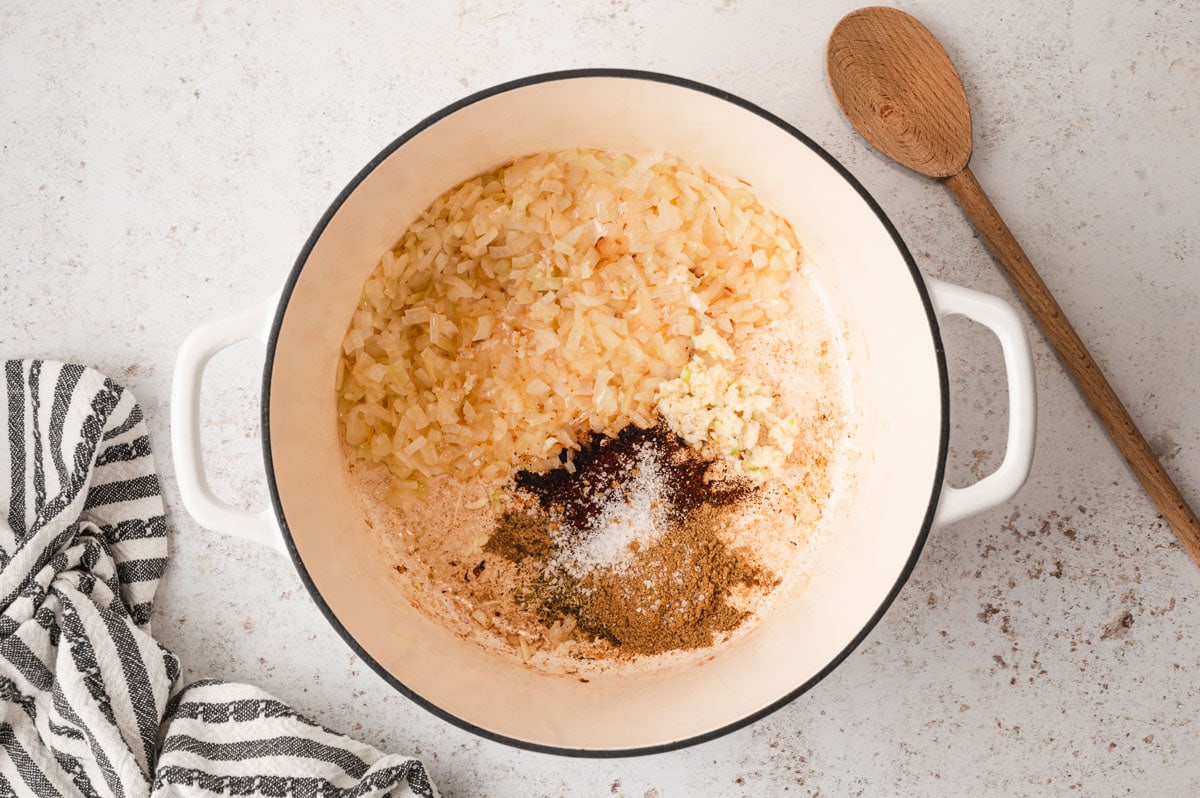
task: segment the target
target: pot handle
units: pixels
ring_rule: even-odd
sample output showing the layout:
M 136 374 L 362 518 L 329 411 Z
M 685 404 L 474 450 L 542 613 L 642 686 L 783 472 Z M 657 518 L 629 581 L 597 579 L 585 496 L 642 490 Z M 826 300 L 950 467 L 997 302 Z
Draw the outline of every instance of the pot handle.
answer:
M 1027 479 L 1031 468 L 1036 434 L 1036 388 L 1030 344 L 1022 319 L 1011 306 L 997 297 L 933 279 L 927 279 L 926 283 L 938 316 L 961 315 L 985 326 L 998 338 L 1002 348 L 1007 378 L 1009 403 L 1006 452 L 1002 463 L 994 472 L 968 487 L 956 488 L 943 484 L 935 516 L 935 525 L 944 526 L 1000 505 L 1013 497 Z
M 271 509 L 253 512 L 232 506 L 218 498 L 212 491 L 205 472 L 201 449 L 200 406 L 202 377 L 210 359 L 220 351 L 243 340 L 254 339 L 266 345 L 279 296 L 273 296 L 236 314 L 209 322 L 193 330 L 185 339 L 179 352 L 174 373 L 171 397 L 171 435 L 174 465 L 182 502 L 189 513 L 202 527 L 283 551 L 282 537 Z

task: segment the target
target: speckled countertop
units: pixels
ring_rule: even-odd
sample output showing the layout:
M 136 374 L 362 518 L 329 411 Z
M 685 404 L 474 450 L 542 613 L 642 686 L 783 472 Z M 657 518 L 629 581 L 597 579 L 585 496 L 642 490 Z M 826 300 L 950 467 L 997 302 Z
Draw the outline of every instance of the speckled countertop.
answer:
M 715 84 L 760 104 L 798 126 L 845 163 L 879 200 L 927 273 L 1012 299 L 1011 291 L 944 191 L 889 164 L 862 143 L 839 115 L 823 74 L 824 39 L 853 2 L 531 2 L 252 4 L 202 0 L 194 3 L 4 3 L 0 12 L 0 356 L 45 356 L 93 364 L 133 389 L 147 413 L 168 500 L 175 552 L 156 606 L 155 633 L 182 658 L 188 676 L 253 681 L 329 725 L 387 749 L 422 755 L 445 795 L 879 795 L 1199 794 L 1200 571 L 1178 546 L 1035 331 L 1041 425 L 1033 475 L 1014 503 L 935 533 L 894 607 L 861 647 L 810 693 L 747 729 L 687 751 L 631 760 L 574 761 L 523 752 L 479 740 L 408 703 L 358 660 L 326 624 L 284 558 L 199 528 L 183 513 L 173 481 L 167 423 L 173 357 L 187 330 L 276 290 L 316 220 L 348 179 L 382 147 L 422 117 L 469 92 L 528 73 L 580 66 L 629 66 L 669 72 Z M 1200 6 L 1190 2 L 992 2 L 985 13 L 948 0 L 904 3 L 943 41 L 965 80 L 977 129 L 974 169 L 1192 503 L 1200 505 L 1200 167 Z M 219 355 L 207 377 L 205 444 L 218 492 L 247 507 L 265 502 L 257 424 L 259 352 L 247 343 Z M 952 318 L 946 328 L 953 396 L 952 482 L 989 471 L 1001 457 L 1005 404 L 999 348 L 982 329 Z

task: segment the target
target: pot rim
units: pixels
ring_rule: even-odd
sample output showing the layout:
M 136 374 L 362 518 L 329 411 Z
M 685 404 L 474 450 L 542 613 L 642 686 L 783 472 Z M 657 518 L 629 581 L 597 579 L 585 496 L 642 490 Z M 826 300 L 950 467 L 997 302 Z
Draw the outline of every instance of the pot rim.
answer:
M 288 553 L 304 585 L 322 614 L 356 655 L 398 692 L 435 716 L 479 737 L 528 751 L 585 758 L 613 758 L 667 753 L 707 742 L 743 728 L 767 716 L 809 691 L 844 661 L 871 633 L 911 576 L 931 530 L 945 473 L 949 439 L 949 386 L 945 355 L 937 317 L 923 278 L 907 246 L 878 203 L 846 167 L 793 125 L 741 97 L 701 82 L 657 72 L 619 68 L 585 68 L 538 73 L 483 89 L 448 105 L 418 122 L 373 157 L 333 200 L 306 241 L 282 289 L 266 345 L 261 408 L 261 432 L 265 470 L 271 502 Z M 651 81 L 707 94 L 745 109 L 783 130 L 823 159 L 862 197 L 889 234 L 906 263 L 927 316 L 939 377 L 939 388 L 942 407 L 937 463 L 927 509 L 911 553 L 892 588 L 855 637 L 815 675 L 777 700 L 719 728 L 693 736 L 654 745 L 617 749 L 576 749 L 535 743 L 484 729 L 437 706 L 408 687 L 372 657 L 348 631 L 321 596 L 296 547 L 279 497 L 271 451 L 270 413 L 271 377 L 280 329 L 293 289 L 317 241 L 344 202 L 379 164 L 416 135 L 447 116 L 489 97 L 538 84 L 580 78 L 609 78 Z

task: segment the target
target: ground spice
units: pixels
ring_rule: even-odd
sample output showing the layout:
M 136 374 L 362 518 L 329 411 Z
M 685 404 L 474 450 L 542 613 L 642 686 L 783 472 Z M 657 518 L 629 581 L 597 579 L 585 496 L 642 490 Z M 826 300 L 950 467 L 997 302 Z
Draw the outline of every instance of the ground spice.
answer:
M 663 424 L 647 429 L 641 429 L 634 425 L 627 426 L 614 439 L 597 433 L 573 457 L 574 474 L 562 466 L 543 473 L 520 471 L 515 478 L 516 489 L 533 495 L 545 511 L 560 518 L 567 528 L 584 531 L 607 503 L 626 491 L 619 479 L 641 451 L 648 449 L 654 452 L 657 460 L 668 472 L 664 479 L 666 511 L 677 524 L 689 510 L 703 505 L 722 506 L 734 503 L 748 496 L 755 489 L 752 484 L 739 480 L 705 478 L 712 464 L 701 456 Z
M 709 478 L 709 463 L 662 425 L 646 431 L 630 425 L 615 438 L 596 436 L 573 458 L 574 474 L 563 467 L 541 474 L 520 471 L 515 480 L 516 490 L 535 500 L 528 509 L 506 512 L 499 518 L 485 550 L 517 563 L 541 562 L 544 567 L 524 569 L 528 579 L 517 591 L 522 605 L 535 607 L 547 626 L 566 616 L 577 618 L 579 631 L 608 640 L 625 655 L 645 655 L 712 645 L 714 634 L 734 630 L 747 615 L 729 603 L 730 592 L 737 585 L 768 587 L 777 580 L 723 542 L 721 531 L 739 505 L 757 490 L 748 482 Z M 621 508 L 644 504 L 648 481 L 653 481 L 655 501 L 653 516 L 662 528 L 646 540 L 630 539 L 624 559 L 604 567 L 590 567 L 585 573 L 571 566 L 571 549 L 599 550 L 595 536 L 614 532 L 599 527 L 598 519 L 619 517 Z
M 549 531 L 550 521 L 543 512 L 518 510 L 503 513 L 497 521 L 494 531 L 483 548 L 485 552 L 495 554 L 516 564 L 528 558 L 544 561 L 553 553 L 553 546 Z
M 607 639 L 627 655 L 652 655 L 674 650 L 712 646 L 715 634 L 734 630 L 748 614 L 728 603 L 730 590 L 737 585 L 769 587 L 777 581 L 771 574 L 751 563 L 721 540 L 720 528 L 734 509 L 708 506 L 691 512 L 686 523 L 674 526 L 667 534 L 639 554 L 632 565 L 622 573 L 596 572 L 579 581 L 552 574 L 545 575 L 548 585 L 543 607 L 551 614 L 575 616 L 580 630 Z

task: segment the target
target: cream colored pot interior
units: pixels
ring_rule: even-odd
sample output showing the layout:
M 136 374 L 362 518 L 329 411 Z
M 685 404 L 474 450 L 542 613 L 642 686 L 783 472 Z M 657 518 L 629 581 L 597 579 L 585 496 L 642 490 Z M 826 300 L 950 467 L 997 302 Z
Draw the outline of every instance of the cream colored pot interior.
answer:
M 580 77 L 537 83 L 490 96 L 441 118 L 388 155 L 345 200 L 315 243 L 287 301 L 270 374 L 269 431 L 276 494 L 304 569 L 335 618 L 371 658 L 421 699 L 471 725 L 519 742 L 570 749 L 611 750 L 667 745 L 731 725 L 787 696 L 826 668 L 862 631 L 901 578 L 924 524 L 936 481 L 943 408 L 930 320 L 905 260 L 871 207 L 833 167 L 791 134 L 754 113 L 703 91 L 645 79 L 610 77 Z M 763 202 L 790 220 L 847 331 L 855 408 L 861 420 L 852 500 L 845 505 L 835 539 L 804 591 L 784 602 L 753 632 L 703 665 L 667 675 L 600 678 L 584 685 L 575 679 L 544 676 L 484 653 L 407 608 L 354 506 L 344 473 L 336 426 L 333 384 L 339 347 L 363 282 L 382 254 L 434 197 L 455 184 L 517 155 L 570 147 L 661 149 L 750 183 Z

